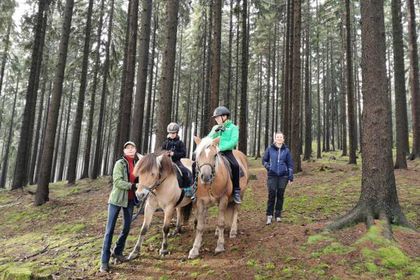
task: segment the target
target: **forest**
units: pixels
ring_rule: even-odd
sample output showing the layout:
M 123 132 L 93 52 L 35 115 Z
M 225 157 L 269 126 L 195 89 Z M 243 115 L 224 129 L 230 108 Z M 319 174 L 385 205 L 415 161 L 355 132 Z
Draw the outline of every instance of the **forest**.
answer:
M 276 132 L 282 132 L 293 159 L 296 179 L 285 195 L 290 214 L 288 229 L 297 236 L 298 244 L 317 251 L 306 235 L 318 237 L 323 243 L 349 235 L 353 244 L 356 240 L 356 230 L 365 232 L 379 223 L 384 240 L 398 241 L 406 261 L 403 266 L 388 266 L 372 257 L 361 271 L 345 273 L 335 271 L 331 255 L 328 265 L 309 277 L 296 271 L 314 263 L 302 261 L 285 272 L 284 261 L 274 260 L 265 252 L 260 260 L 256 251 L 238 267 L 247 267 L 242 273 L 232 268 L 220 273 L 216 268 L 229 262 L 212 263 L 217 257 L 204 256 L 210 268 L 200 264 L 198 273 L 176 274 L 180 264 L 172 259 L 168 266 L 150 274 L 153 279 L 224 277 L 251 279 L 329 279 L 338 273 L 338 279 L 347 279 L 362 275 L 369 279 L 419 277 L 420 180 L 420 75 L 419 64 L 420 0 L 414 0 L 302 0 L 85 0 L 0 0 L 0 210 L 6 214 L 1 218 L 0 243 L 5 246 L 17 235 L 14 231 L 30 232 L 32 220 L 16 218 L 17 213 L 39 213 L 41 229 L 48 227 L 47 217 L 57 208 L 68 212 L 71 221 L 92 211 L 100 213 L 98 221 L 76 221 L 84 227 L 68 234 L 90 236 L 83 245 L 91 243 L 98 256 L 104 229 L 107 197 L 114 163 L 120 157 L 125 141 L 134 141 L 140 154 L 155 153 L 166 138 L 168 123 L 175 122 L 181 126 L 179 134 L 187 149 L 187 157 L 192 157 L 195 147 L 193 136 L 205 137 L 215 124 L 212 115 L 215 108 L 222 105 L 230 109 L 232 121 L 239 127 L 239 150 L 248 156 L 252 176 L 245 196 L 243 217 L 263 216 L 266 199 L 265 171 L 261 164 L 261 158 Z M 330 191 L 325 187 L 330 179 L 337 187 L 335 195 L 345 200 L 330 212 L 319 203 L 314 217 L 297 202 L 300 188 L 307 197 Z M 84 194 L 98 204 L 76 214 L 65 203 L 78 205 L 73 198 L 84 199 Z M 7 265 L 18 259 L 0 253 L 0 276 L 8 271 Z M 20 258 L 20 263 L 49 253 L 42 249 Z M 301 223 L 294 210 L 308 218 L 304 234 L 296 228 Z M 263 240 L 278 233 L 272 229 L 266 229 L 257 235 Z M 248 222 L 240 238 L 259 230 Z M 188 236 L 176 240 L 179 247 L 193 239 L 192 226 Z M 96 273 L 85 269 L 74 277 L 95 277 Z M 363 254 L 359 244 L 356 249 L 343 252 L 349 260 L 351 254 Z M 125 265 L 127 279 L 137 279 L 133 270 Z M 245 250 L 246 239 L 232 246 L 238 250 Z M 333 232 L 334 237 L 318 234 L 323 228 Z M 232 251 L 225 258 L 239 258 L 238 252 Z M 348 194 L 342 186 L 343 181 L 352 188 Z M 186 252 L 175 249 L 175 259 Z M 147 259 L 148 264 L 155 265 L 156 259 Z M 72 277 L 60 270 L 65 280 Z M 284 239 L 280 245 L 279 250 L 288 244 Z M 22 228 L 11 223 L 22 221 Z M 98 260 L 87 260 L 93 265 Z M 64 221 L 54 220 L 54 225 Z

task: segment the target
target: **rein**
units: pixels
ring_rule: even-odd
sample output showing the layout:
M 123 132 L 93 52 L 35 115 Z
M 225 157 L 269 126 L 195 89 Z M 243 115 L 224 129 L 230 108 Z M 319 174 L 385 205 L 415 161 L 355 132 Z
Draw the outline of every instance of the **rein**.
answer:
M 160 180 L 155 181 L 155 183 L 150 186 L 140 186 L 143 188 L 147 190 L 149 194 L 150 193 L 151 193 L 156 196 L 155 192 L 154 191 L 166 180 L 168 176 L 163 179 L 158 179 Z

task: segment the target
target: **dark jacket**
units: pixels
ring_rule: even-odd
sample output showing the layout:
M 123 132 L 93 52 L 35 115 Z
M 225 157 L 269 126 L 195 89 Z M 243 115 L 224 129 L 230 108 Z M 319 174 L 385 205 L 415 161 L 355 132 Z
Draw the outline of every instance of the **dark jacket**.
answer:
M 279 177 L 287 176 L 289 181 L 293 181 L 293 170 L 294 164 L 292 159 L 291 154 L 287 146 L 284 143 L 279 149 L 275 144 L 271 144 L 266 150 L 264 155 L 262 159 L 262 163 L 268 172 L 268 176 L 281 176 Z
M 162 146 L 162 150 L 173 151 L 174 153 L 172 157 L 172 161 L 175 162 L 179 161 L 181 158 L 185 158 L 186 156 L 186 151 L 185 144 L 179 139 L 178 135 L 175 139 L 168 138 L 163 142 Z

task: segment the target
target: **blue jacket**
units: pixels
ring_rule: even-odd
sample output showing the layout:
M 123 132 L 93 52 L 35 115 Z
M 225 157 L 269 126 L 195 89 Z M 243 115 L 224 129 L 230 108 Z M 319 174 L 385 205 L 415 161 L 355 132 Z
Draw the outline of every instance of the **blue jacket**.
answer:
M 284 143 L 279 149 L 275 144 L 271 144 L 266 150 L 264 155 L 262 159 L 262 163 L 268 172 L 268 176 L 281 176 L 279 177 L 287 176 L 289 181 L 293 181 L 293 170 L 294 164 L 292 159 L 291 154 L 287 146 Z

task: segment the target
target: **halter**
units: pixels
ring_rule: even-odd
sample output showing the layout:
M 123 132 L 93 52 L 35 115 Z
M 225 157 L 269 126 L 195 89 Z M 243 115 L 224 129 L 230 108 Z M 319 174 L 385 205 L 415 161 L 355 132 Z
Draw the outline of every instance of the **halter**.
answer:
M 150 193 L 151 193 L 156 196 L 156 195 L 154 191 L 166 180 L 168 176 L 163 179 L 160 179 L 154 182 L 151 186 L 147 186 L 141 185 L 139 186 L 142 187 L 144 189 L 145 189 Z
M 202 165 L 198 165 L 196 166 L 197 176 L 201 173 L 201 168 L 204 166 L 210 166 L 211 170 L 212 179 L 210 180 L 210 184 L 212 184 L 214 180 L 215 176 L 215 166 L 211 165 L 213 164 L 207 163 L 203 163 Z M 218 156 L 218 154 L 215 155 Z

